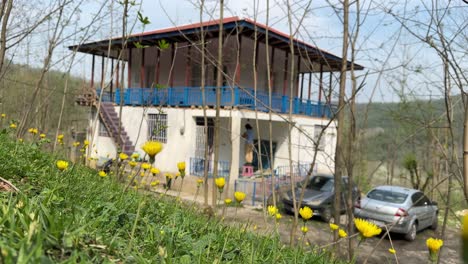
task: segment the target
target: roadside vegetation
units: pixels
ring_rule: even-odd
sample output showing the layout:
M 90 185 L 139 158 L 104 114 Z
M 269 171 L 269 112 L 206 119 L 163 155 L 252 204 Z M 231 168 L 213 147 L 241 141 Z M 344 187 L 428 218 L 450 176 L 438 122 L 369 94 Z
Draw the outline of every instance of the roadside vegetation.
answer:
M 248 225 L 229 226 L 224 224 L 216 217 L 210 217 L 198 212 L 196 207 L 171 197 L 138 192 L 133 189 L 125 191 L 122 185 L 115 181 L 115 177 L 104 177 L 96 171 L 77 164 L 56 164 L 60 158 L 43 152 L 40 139 L 29 141 L 13 140 L 6 128 L 0 135 L 0 176 L 10 181 L 20 191 L 14 192 L 5 185 L 0 193 L 1 204 L 0 217 L 0 233 L 1 263 L 49 263 L 53 262 L 70 263 L 84 262 L 97 263 L 114 262 L 137 263 L 287 263 L 295 262 L 308 263 L 329 263 L 326 253 L 314 254 L 301 248 L 292 248 L 282 245 L 272 229 L 272 235 L 258 235 L 251 231 Z

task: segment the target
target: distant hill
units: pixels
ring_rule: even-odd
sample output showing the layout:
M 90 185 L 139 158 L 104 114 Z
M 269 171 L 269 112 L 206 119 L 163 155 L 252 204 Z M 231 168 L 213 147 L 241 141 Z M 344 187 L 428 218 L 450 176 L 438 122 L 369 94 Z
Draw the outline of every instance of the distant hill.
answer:
M 33 122 L 27 127 L 36 127 L 43 133 L 47 133 L 49 138 L 54 135 L 57 127 L 65 84 L 66 78 L 69 78 L 68 83 L 68 89 L 61 129 L 61 133 L 67 133 L 72 127 L 77 131 L 84 130 L 86 126 L 88 108 L 75 105 L 75 97 L 82 92 L 82 88 L 87 85 L 86 81 L 72 76 L 68 76 L 64 73 L 57 71 L 50 71 L 45 77 L 41 90 L 36 99 L 33 114 Z M 19 121 L 24 114 L 31 101 L 35 87 L 40 75 L 40 69 L 30 67 L 26 65 L 11 64 L 8 67 L 4 76 L 0 80 L 0 112 L 8 114 L 7 120 L 13 119 Z
M 357 104 L 357 120 L 359 129 L 362 133 L 365 147 L 365 155 L 368 160 L 385 160 L 393 148 L 399 158 L 410 152 L 424 152 L 425 147 L 430 144 L 432 133 L 442 140 L 446 130 L 446 125 L 445 102 L 442 98 L 438 100 L 427 101 L 421 100 L 405 101 L 398 103 L 381 103 L 361 104 Z M 453 122 L 456 145 L 460 146 L 462 142 L 463 124 L 463 107 L 460 95 L 451 98 L 454 105 Z

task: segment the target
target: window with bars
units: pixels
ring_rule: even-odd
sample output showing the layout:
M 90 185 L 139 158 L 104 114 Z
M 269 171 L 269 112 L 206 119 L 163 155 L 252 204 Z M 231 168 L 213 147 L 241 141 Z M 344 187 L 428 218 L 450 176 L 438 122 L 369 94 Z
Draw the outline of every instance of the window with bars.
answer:
M 205 148 L 208 147 L 208 150 L 210 157 L 213 150 L 214 136 L 214 119 L 212 118 L 207 118 L 207 126 L 205 131 L 205 125 L 204 118 L 202 117 L 196 117 L 196 151 L 195 156 L 198 157 L 204 157 L 205 155 Z M 205 141 L 207 140 L 206 136 L 208 136 L 208 142 Z
M 148 114 L 147 123 L 148 121 L 148 140 L 155 140 L 159 141 L 163 143 L 167 143 L 167 114 Z
M 110 136 L 108 131 L 106 127 L 101 119 L 99 119 L 99 136 L 104 137 L 108 137 Z
M 319 137 L 322 132 L 325 128 L 325 126 L 319 125 L 315 125 L 314 128 L 314 141 L 318 143 L 317 144 L 317 150 L 324 150 L 326 138 L 326 135 L 325 130 L 323 133 L 321 137 L 319 142 L 317 142 L 319 140 Z

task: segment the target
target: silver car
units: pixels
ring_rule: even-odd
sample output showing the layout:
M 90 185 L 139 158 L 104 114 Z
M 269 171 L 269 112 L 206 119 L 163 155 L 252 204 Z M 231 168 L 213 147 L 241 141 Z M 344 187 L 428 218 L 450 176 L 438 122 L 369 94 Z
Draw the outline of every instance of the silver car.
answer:
M 355 204 L 354 213 L 356 218 L 366 219 L 380 227 L 385 231 L 385 225 L 391 232 L 405 234 L 405 239 L 411 241 L 415 239 L 417 231 L 424 229 L 428 227 L 435 230 L 438 223 L 438 210 L 437 203 L 430 200 L 420 191 L 403 187 L 391 186 L 380 186 L 371 190 L 365 197 L 361 199 Z

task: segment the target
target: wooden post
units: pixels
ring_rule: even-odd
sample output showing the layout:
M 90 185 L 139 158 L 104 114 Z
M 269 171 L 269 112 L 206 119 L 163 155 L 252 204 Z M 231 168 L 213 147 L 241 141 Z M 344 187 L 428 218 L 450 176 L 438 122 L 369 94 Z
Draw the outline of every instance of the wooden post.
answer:
M 318 101 L 320 105 L 322 99 L 323 85 L 323 64 L 321 64 L 320 67 L 319 85 L 319 90 Z
M 145 48 L 141 49 L 140 68 L 140 88 L 144 88 L 145 84 L 145 74 L 144 70 L 145 58 Z
M 240 36 L 239 43 L 239 54 L 237 60 L 236 71 L 236 75 L 235 84 L 239 85 L 240 84 L 241 70 L 241 60 L 242 52 L 241 54 L 242 40 L 242 36 Z
M 299 77 L 300 73 L 301 57 L 300 52 L 298 52 L 297 70 L 296 79 L 297 95 L 298 98 L 299 96 Z M 300 95 L 301 100 L 302 99 L 302 95 Z
M 119 87 L 120 85 L 120 60 L 117 60 L 116 71 L 116 89 L 121 88 Z
M 303 92 L 304 86 L 304 79 L 305 73 L 300 74 L 299 72 L 298 76 L 302 76 L 301 81 L 300 93 L 300 97 L 301 101 L 303 98 L 303 94 L 304 90 Z
M 191 76 L 191 46 L 188 46 L 187 53 L 186 61 L 185 78 L 185 85 L 186 87 L 190 86 Z
M 285 96 L 286 95 L 287 85 L 288 66 L 289 56 L 289 54 L 286 50 L 286 54 L 284 63 L 284 67 L 283 84 L 283 96 Z
M 329 84 L 329 88 L 327 103 L 331 103 L 332 86 L 333 73 L 331 72 L 330 72 Z
M 311 94 L 312 82 L 312 72 L 310 72 L 309 75 L 308 91 L 308 100 L 312 99 L 311 98 Z
M 110 86 L 110 94 L 112 97 L 113 88 L 114 72 L 114 58 L 111 58 L 111 71 Z
M 176 43 L 172 43 L 171 46 L 171 57 L 170 74 L 169 78 L 170 82 L 169 83 L 171 88 L 173 87 L 174 81 L 174 73 L 173 73 L 175 66 L 174 68 L 174 63 L 175 53 Z
M 272 53 L 269 68 L 270 66 L 270 86 L 272 89 L 273 92 L 274 78 L 274 63 L 275 53 L 275 49 L 276 48 L 272 47 Z
M 102 56 L 101 63 L 101 80 L 100 85 L 101 87 L 99 88 L 103 89 L 104 87 L 104 70 L 105 62 L 105 58 L 106 57 Z
M 95 56 L 93 53 L 92 57 L 92 61 L 91 76 L 91 88 L 94 89 L 94 82 L 95 66 Z
M 128 72 L 127 75 L 128 73 L 127 82 L 128 80 L 127 88 L 130 88 L 131 86 L 131 78 L 132 80 L 131 72 L 132 56 L 132 49 L 130 46 L 129 50 L 128 59 L 128 69 L 127 67 Z M 121 96 L 123 96 L 122 94 Z
M 159 84 L 160 67 L 160 55 L 161 51 L 158 47 L 157 50 L 156 59 L 155 76 L 155 86 Z

